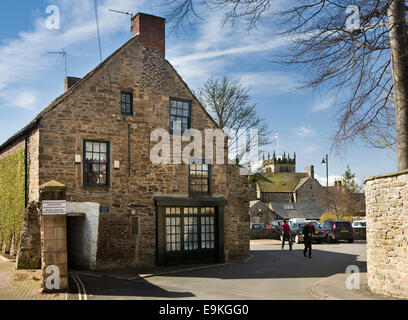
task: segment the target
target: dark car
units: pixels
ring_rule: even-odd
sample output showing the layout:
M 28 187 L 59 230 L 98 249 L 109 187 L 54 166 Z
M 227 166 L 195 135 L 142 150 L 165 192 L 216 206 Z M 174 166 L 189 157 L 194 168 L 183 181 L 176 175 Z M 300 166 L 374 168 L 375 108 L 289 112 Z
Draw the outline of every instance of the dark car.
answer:
M 315 230 L 314 234 L 312 236 L 312 241 L 314 241 L 318 243 L 322 243 L 323 240 L 324 242 L 325 237 L 325 233 L 324 231 L 320 229 L 319 223 L 317 221 L 313 221 L 313 223 Z M 308 224 L 306 223 L 301 223 L 300 225 L 299 223 L 299 228 L 298 230 L 294 236 L 294 242 L 298 244 L 299 243 L 304 242 L 303 228 Z
M 282 242 L 282 237 L 283 237 L 281 228 L 283 224 L 283 221 L 281 220 L 274 220 L 276 221 L 272 221 L 271 225 L 271 229 L 270 229 L 273 234 L 273 238 L 276 239 L 281 240 Z M 298 224 L 295 223 L 291 221 L 287 221 L 288 224 L 290 228 L 291 234 L 291 238 L 292 242 L 294 241 L 294 237 L 297 232 L 299 227 Z
M 255 224 L 251 224 L 250 226 L 250 229 L 267 229 L 267 225 L 263 224 L 258 224 L 259 223 Z
M 324 232 L 325 242 L 332 243 L 339 240 L 345 240 L 351 243 L 354 241 L 353 229 L 351 224 L 349 221 L 333 220 L 328 220 L 320 223 L 320 230 Z

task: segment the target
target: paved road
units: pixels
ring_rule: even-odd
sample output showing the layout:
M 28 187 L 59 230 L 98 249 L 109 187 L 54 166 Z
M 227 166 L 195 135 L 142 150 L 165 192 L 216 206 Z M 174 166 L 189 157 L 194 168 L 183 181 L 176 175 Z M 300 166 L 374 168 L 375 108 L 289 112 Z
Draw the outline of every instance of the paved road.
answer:
M 165 275 L 130 281 L 80 275 L 80 279 L 84 285 L 88 300 L 97 299 L 150 299 L 200 299 L 207 300 L 230 299 L 239 300 L 258 299 L 262 300 L 285 299 L 317 299 L 311 293 L 312 285 L 320 280 L 339 273 L 344 273 L 347 265 L 357 265 L 361 272 L 366 272 L 366 246 L 365 242 L 314 245 L 313 259 L 305 258 L 302 253 L 303 245 L 295 245 L 292 251 L 286 249 L 282 251 L 278 242 L 273 240 L 253 240 L 251 244 L 251 252 L 256 258 L 246 263 L 238 263 L 207 269 L 197 270 Z M 73 294 L 71 298 L 77 298 Z

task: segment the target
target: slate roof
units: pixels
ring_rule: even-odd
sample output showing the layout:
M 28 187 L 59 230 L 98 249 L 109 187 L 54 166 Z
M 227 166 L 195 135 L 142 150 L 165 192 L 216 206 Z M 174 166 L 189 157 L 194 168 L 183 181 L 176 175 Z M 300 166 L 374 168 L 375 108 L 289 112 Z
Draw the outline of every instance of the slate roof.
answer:
M 302 184 L 310 177 L 307 173 L 261 173 L 257 175 L 258 180 L 257 182 L 262 192 L 278 192 L 285 193 L 294 192 L 299 186 L 300 181 L 303 181 Z
M 320 206 L 316 203 L 299 203 L 277 202 L 271 202 L 272 210 L 275 213 L 279 216 L 278 219 L 283 218 L 281 219 L 304 218 L 310 220 L 320 220 L 321 217 L 326 210 L 325 208 Z M 289 210 L 284 207 L 289 207 L 291 204 L 294 210 Z

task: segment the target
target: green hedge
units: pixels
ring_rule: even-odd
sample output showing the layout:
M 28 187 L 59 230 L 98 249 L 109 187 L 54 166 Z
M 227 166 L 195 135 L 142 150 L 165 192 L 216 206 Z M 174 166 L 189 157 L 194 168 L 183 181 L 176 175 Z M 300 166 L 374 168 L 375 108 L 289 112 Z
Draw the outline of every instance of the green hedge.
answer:
M 0 160 L 0 229 L 1 243 L 6 242 L 8 248 L 14 234 L 15 237 L 15 246 L 18 247 L 22 226 L 25 207 L 25 153 L 23 148 L 10 156 Z

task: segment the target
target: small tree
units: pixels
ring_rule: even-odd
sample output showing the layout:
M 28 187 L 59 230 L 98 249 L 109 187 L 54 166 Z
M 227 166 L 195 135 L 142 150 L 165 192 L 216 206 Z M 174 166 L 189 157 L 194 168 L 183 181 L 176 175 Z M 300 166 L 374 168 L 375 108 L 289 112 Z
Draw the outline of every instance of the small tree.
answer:
M 201 103 L 207 111 L 214 119 L 217 124 L 224 132 L 228 136 L 233 136 L 239 141 L 242 135 L 247 134 L 251 128 L 258 130 L 258 146 L 267 145 L 270 140 L 270 132 L 268 128 L 268 122 L 264 119 L 258 116 L 256 109 L 256 104 L 251 104 L 250 101 L 249 89 L 243 87 L 241 83 L 237 80 L 224 76 L 222 79 L 211 77 L 205 82 L 204 87 L 198 90 L 197 96 Z M 229 154 L 234 156 L 241 165 L 245 153 L 249 151 L 252 142 L 249 136 L 245 144 L 233 143 L 234 141 L 230 140 L 229 146 Z
M 359 191 L 359 188 L 355 180 L 356 175 L 354 174 L 356 173 L 352 173 L 350 168 L 348 164 L 347 169 L 343 175 L 341 180 L 342 184 L 342 187 L 345 192 L 349 194 L 353 194 Z

